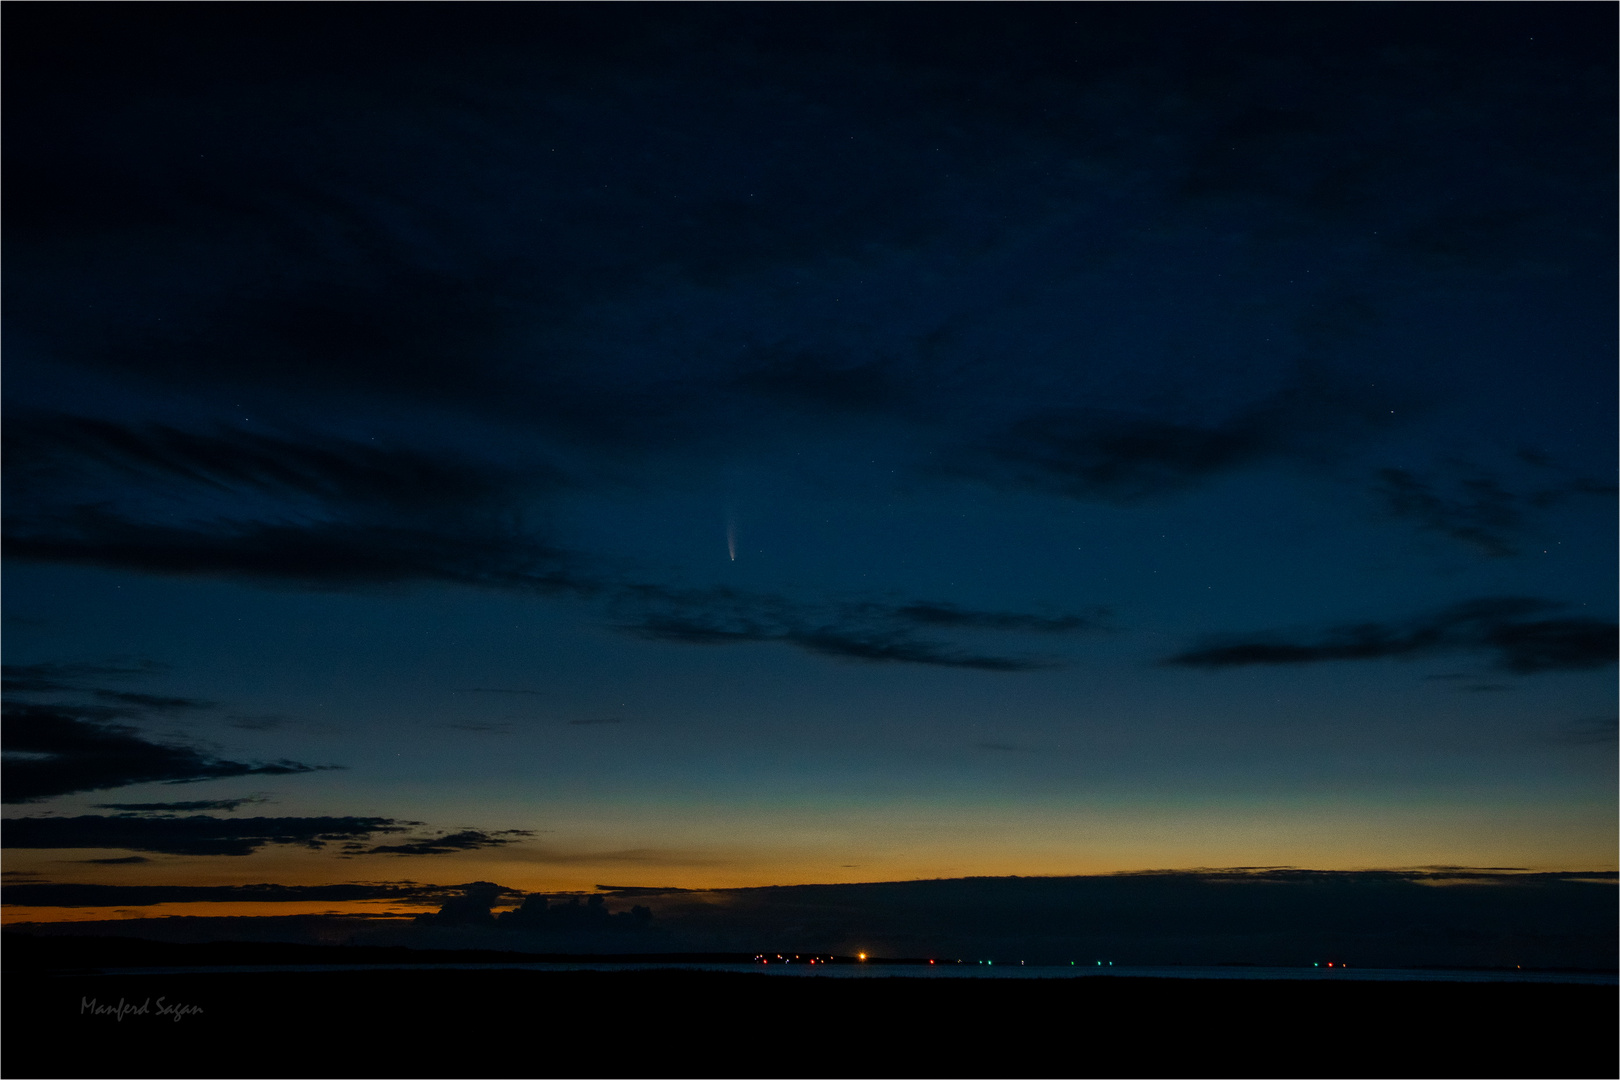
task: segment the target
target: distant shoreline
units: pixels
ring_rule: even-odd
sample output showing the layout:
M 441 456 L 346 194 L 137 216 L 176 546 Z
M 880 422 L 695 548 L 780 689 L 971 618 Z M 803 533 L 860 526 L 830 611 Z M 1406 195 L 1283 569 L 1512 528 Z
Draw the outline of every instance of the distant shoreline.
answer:
M 1608 986 L 1620 985 L 1620 970 L 1571 968 L 1362 967 L 1342 965 L 1287 966 L 1234 963 L 1210 965 L 1125 964 L 1074 961 L 1022 963 L 1016 960 L 823 955 L 720 953 L 561 954 L 506 951 L 232 941 L 173 943 L 114 937 L 33 935 L 10 929 L 4 934 L 6 971 L 53 975 L 114 973 L 124 975 L 225 974 L 411 970 L 610 972 L 676 969 L 802 977 L 992 978 L 997 979 L 1102 977 L 1226 981 L 1306 981 L 1563 983 Z

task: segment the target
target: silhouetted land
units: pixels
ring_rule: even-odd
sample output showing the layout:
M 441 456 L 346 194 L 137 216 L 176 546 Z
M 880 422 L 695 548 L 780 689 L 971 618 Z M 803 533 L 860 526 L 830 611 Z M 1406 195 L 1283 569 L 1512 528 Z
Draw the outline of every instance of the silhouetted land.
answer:
M 1179 871 L 1058 878 L 991 878 L 772 887 L 701 892 L 604 886 L 600 896 L 527 897 L 521 908 L 496 913 L 495 901 L 516 891 L 483 881 L 445 888 L 441 909 L 413 920 L 332 915 L 179 916 L 26 924 L 26 932 L 45 937 L 128 937 L 176 943 L 250 941 L 535 954 L 701 954 L 775 952 L 969 958 L 1049 964 L 1102 959 L 1126 965 L 1252 965 L 1296 967 L 1333 959 L 1360 968 L 1615 969 L 1620 903 L 1613 872 L 1541 874 L 1464 870 L 1326 872 L 1272 869 L 1267 871 Z M 189 899 L 226 899 L 213 889 L 200 897 L 185 888 L 21 882 L 6 886 L 7 903 L 82 906 L 151 905 Z M 248 886 L 249 892 L 286 892 L 278 886 Z
M 442 970 L 76 974 L 12 939 L 6 950 L 4 1073 L 11 1077 L 462 1076 L 1026 1076 L 1615 1076 L 1617 988 L 1542 984 L 1194 981 L 1095 976 L 1036 980 L 824 979 L 670 969 L 613 971 Z M 192 963 L 285 963 L 305 947 L 220 945 L 189 949 Z M 101 962 L 177 965 L 175 949 L 138 942 L 100 948 Z M 381 950 L 313 950 L 306 960 L 379 962 Z

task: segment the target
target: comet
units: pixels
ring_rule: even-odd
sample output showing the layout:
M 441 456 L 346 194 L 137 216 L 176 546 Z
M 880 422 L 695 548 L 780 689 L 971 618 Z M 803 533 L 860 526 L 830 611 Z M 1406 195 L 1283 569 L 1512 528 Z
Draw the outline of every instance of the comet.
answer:
M 728 514 L 726 525 L 726 537 L 728 553 L 731 561 L 736 561 L 736 524 L 734 515 Z

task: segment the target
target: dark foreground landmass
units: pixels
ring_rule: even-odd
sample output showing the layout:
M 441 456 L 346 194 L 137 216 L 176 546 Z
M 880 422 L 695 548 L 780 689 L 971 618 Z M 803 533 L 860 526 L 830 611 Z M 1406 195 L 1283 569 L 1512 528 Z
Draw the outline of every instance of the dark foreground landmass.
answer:
M 154 975 L 37 962 L 14 938 L 8 946 L 1 1067 L 6 1077 L 985 1076 L 1301 1076 L 1613 1077 L 1620 1069 L 1616 1038 L 1620 992 L 1615 987 L 1553 984 L 1210 981 L 1113 977 L 962 980 L 892 977 L 844 979 L 665 969 L 608 971 L 443 970 L 199 971 Z M 232 953 L 229 945 L 193 956 L 191 963 L 267 963 L 288 958 Z

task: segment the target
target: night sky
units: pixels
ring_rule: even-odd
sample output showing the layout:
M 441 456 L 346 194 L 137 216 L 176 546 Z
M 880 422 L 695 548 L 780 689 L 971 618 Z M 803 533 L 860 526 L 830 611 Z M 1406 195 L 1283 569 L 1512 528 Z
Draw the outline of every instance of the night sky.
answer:
M 699 888 L 1248 866 L 1341 870 L 1452 866 L 1598 871 L 1616 868 L 1615 6 L 1611 5 L 38 5 L 11 5 L 5 35 L 5 774 L 7 881 L 161 886 L 143 913 L 344 910 L 307 886 L 485 881 L 551 893 L 616 884 Z M 294 889 L 274 905 L 185 890 L 252 882 Z M 106 917 L 112 907 L 13 908 L 29 919 Z

